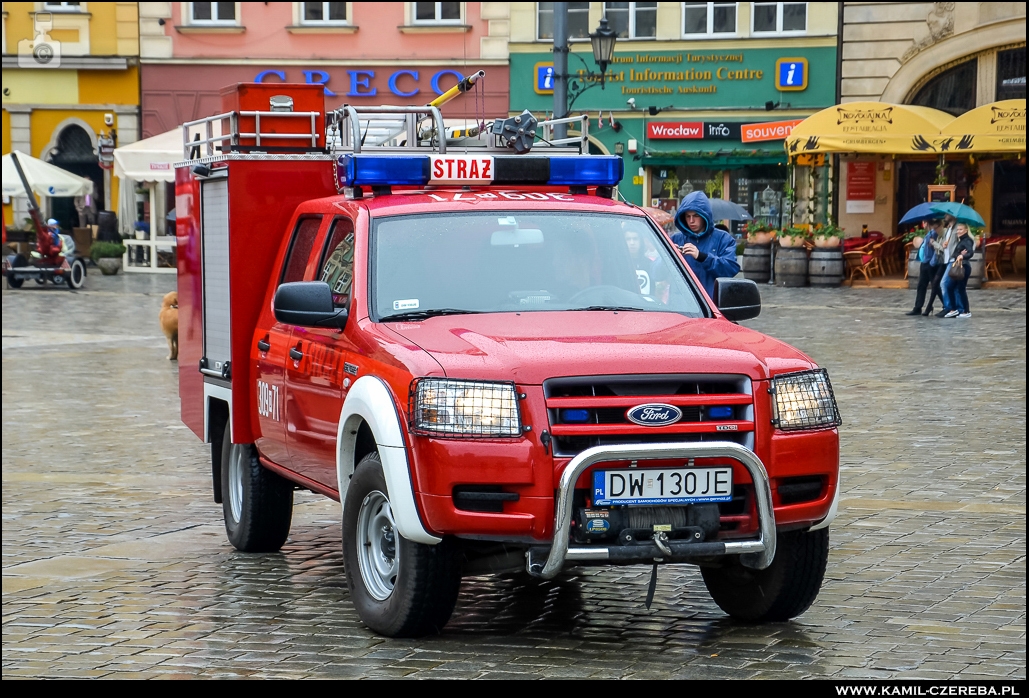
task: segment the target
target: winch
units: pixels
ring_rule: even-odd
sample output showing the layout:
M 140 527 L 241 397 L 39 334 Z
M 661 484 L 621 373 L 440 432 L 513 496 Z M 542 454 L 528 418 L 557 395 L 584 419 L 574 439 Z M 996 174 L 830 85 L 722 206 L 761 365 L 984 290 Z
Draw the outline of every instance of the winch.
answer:
M 718 505 L 709 503 L 684 506 L 622 507 L 596 508 L 581 507 L 576 510 L 573 536 L 578 542 L 618 540 L 623 545 L 653 542 L 655 533 L 664 533 L 664 539 L 701 542 L 714 535 L 719 529 L 720 518 Z

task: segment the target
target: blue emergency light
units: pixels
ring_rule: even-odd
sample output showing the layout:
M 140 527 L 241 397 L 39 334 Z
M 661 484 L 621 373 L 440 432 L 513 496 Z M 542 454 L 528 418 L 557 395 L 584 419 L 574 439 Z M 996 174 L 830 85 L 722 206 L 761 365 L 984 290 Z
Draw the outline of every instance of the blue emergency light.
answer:
M 708 408 L 708 418 L 713 420 L 718 419 L 732 419 L 734 410 L 732 406 L 712 406 Z
M 495 155 L 485 152 L 481 157 L 492 158 L 494 166 L 488 180 L 479 179 L 467 183 L 475 185 L 615 186 L 621 181 L 624 170 L 622 157 L 601 155 L 563 156 Z M 390 155 L 346 154 L 339 157 L 337 170 L 338 184 L 342 187 L 381 187 L 395 185 L 424 186 L 432 183 L 432 157 L 425 155 Z M 447 184 L 460 184 L 460 181 L 451 181 Z

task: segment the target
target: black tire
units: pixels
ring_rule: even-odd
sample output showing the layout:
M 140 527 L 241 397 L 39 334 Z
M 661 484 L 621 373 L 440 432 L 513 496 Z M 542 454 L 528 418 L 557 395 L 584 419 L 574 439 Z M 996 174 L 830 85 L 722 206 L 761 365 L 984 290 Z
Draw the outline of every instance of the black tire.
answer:
M 223 501 L 223 512 L 228 540 L 235 548 L 244 552 L 273 552 L 279 550 L 286 540 L 290 531 L 293 503 L 293 484 L 263 467 L 252 444 L 231 444 L 229 426 L 225 427 L 222 441 L 221 478 Z
M 86 273 L 85 265 L 81 259 L 75 259 L 70 262 L 70 270 L 66 276 L 66 281 L 67 285 L 70 290 L 76 290 L 82 288 L 84 284 Z
M 20 289 L 23 285 L 24 279 L 9 274 L 6 276 L 7 286 L 12 289 Z
M 818 594 L 824 577 L 828 555 L 828 528 L 815 531 L 801 531 L 779 534 L 777 538 L 777 550 L 772 564 L 764 570 L 755 570 L 742 566 L 737 558 L 718 567 L 702 567 L 702 576 L 709 592 L 719 607 L 734 619 L 748 623 L 781 622 L 799 616 L 811 606 Z
M 417 637 L 440 632 L 449 619 L 456 604 L 461 579 L 460 562 L 454 541 L 446 538 L 436 545 L 414 543 L 400 536 L 387 522 L 392 522 L 392 512 L 379 455 L 373 452 L 362 459 L 355 470 L 346 494 L 342 527 L 342 543 L 345 571 L 351 598 L 362 621 L 375 632 L 390 637 Z M 377 529 L 376 523 L 381 524 L 382 538 L 373 541 L 361 532 Z M 382 564 L 374 564 L 376 557 Z

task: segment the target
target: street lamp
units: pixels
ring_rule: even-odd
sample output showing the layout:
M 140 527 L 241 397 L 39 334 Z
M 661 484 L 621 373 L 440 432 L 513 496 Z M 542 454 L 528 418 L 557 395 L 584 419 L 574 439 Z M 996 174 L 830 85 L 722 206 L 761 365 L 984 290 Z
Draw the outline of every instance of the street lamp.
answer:
M 603 90 L 606 69 L 612 60 L 617 37 L 617 33 L 609 27 L 606 17 L 600 20 L 598 28 L 590 37 L 594 59 L 600 71 L 600 83 Z
M 579 54 L 574 54 L 586 69 L 575 76 L 568 74 L 568 2 L 554 2 L 554 9 L 554 119 L 565 118 L 577 98 L 586 90 L 599 84 L 604 90 L 606 69 L 612 61 L 617 35 L 609 26 L 606 17 L 601 19 L 598 27 L 595 32 L 589 35 L 595 63 L 599 69 L 599 74 L 591 70 Z M 555 125 L 554 134 L 555 138 L 564 138 L 566 133 L 565 124 Z

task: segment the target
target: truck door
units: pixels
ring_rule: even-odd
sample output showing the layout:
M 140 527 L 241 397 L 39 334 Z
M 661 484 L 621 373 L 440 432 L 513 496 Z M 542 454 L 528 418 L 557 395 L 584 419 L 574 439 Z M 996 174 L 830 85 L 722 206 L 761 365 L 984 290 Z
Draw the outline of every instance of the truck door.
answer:
M 261 436 L 257 441 L 258 450 L 267 458 L 280 465 L 289 467 L 290 461 L 286 440 L 286 427 L 285 416 L 288 412 L 285 373 L 287 366 L 292 366 L 295 360 L 290 357 L 293 326 L 277 322 L 272 315 L 271 326 L 257 331 L 257 402 Z M 322 221 L 322 216 L 306 216 L 299 219 L 293 232 L 288 250 L 279 277 L 279 283 L 302 281 Z
M 307 477 L 334 489 L 338 486 L 335 467 L 338 422 L 344 396 L 354 377 L 346 371 L 346 362 L 352 347 L 341 329 L 293 327 L 291 351 L 303 356 L 300 360 L 287 362 L 286 371 L 287 409 L 287 442 L 293 469 Z M 333 220 L 323 248 L 314 252 L 317 257 L 317 264 L 311 278 L 329 283 L 336 308 L 350 307 L 355 242 L 354 224 L 350 218 L 339 216 Z

